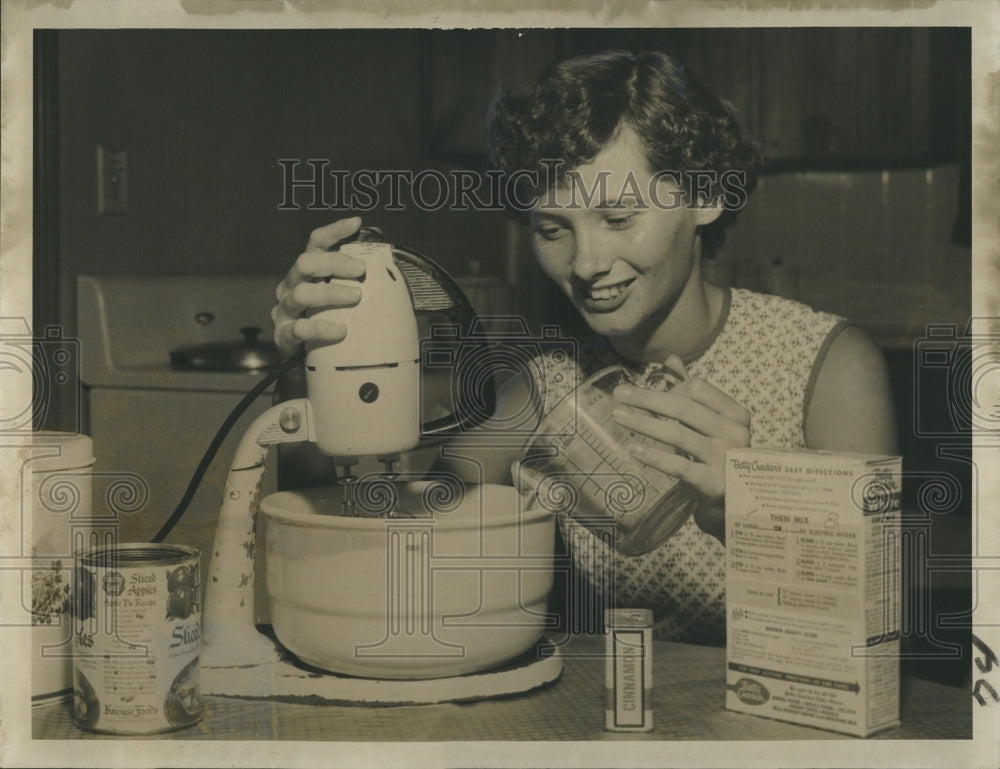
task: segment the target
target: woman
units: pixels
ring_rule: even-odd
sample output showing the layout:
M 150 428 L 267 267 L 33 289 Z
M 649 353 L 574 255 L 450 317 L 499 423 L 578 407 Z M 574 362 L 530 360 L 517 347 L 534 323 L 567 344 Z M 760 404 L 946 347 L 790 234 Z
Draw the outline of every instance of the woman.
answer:
M 596 583 L 613 583 L 618 605 L 653 607 L 659 639 L 724 643 L 724 458 L 727 449 L 750 446 L 895 453 L 896 435 L 886 369 L 880 351 L 860 329 L 838 318 L 781 298 L 713 285 L 702 275 L 701 258 L 717 249 L 754 184 L 759 158 L 736 115 L 675 60 L 663 54 L 613 51 L 560 61 L 525 89 L 500 92 L 490 109 L 488 131 L 492 159 L 506 173 L 523 181 L 513 198 L 528 209 L 533 250 L 541 268 L 570 299 L 588 328 L 578 361 L 545 361 L 537 381 L 516 377 L 501 391 L 495 424 L 506 426 L 539 391 L 537 418 L 587 376 L 611 363 L 641 371 L 649 362 L 667 362 L 691 377 L 665 394 L 622 385 L 615 391 L 617 421 L 653 440 L 638 459 L 695 486 L 704 496 L 699 509 L 672 539 L 644 556 L 628 557 L 613 553 L 589 532 L 565 517 L 559 520 L 576 564 Z M 279 303 L 272 314 L 280 348 L 291 353 L 303 340 L 340 340 L 346 329 L 301 316 L 304 310 L 357 302 L 353 289 L 306 281 L 322 276 L 359 278 L 364 265 L 327 251 L 361 226 L 355 217 L 312 232 L 309 245 L 278 289 Z M 516 449 L 491 447 L 482 439 L 491 425 L 457 441 L 451 454 L 479 460 L 478 481 L 508 483 Z M 455 462 L 452 469 L 469 468 L 469 462 Z

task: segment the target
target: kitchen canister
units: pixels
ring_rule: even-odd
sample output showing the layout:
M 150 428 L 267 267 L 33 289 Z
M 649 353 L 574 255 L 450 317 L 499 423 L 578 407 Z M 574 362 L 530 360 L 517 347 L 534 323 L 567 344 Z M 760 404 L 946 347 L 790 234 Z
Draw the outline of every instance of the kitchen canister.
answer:
M 77 550 L 95 544 L 92 514 L 92 470 L 94 461 L 92 441 L 87 435 L 63 432 L 36 431 L 32 435 L 31 453 L 22 466 L 22 515 L 28 519 L 24 528 L 28 541 L 23 544 L 32 556 L 30 575 L 32 704 L 40 705 L 68 698 L 72 695 L 72 622 L 71 614 L 74 554 Z

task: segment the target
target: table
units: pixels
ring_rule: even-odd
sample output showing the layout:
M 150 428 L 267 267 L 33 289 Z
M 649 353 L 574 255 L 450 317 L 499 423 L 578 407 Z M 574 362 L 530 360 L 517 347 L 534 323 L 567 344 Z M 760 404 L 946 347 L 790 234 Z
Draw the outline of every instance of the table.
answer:
M 657 641 L 654 646 L 654 732 L 643 734 L 610 733 L 604 730 L 604 641 L 602 637 L 574 637 L 561 647 L 565 667 L 560 679 L 544 688 L 524 694 L 476 702 L 387 707 L 302 704 L 205 696 L 203 722 L 180 731 L 140 739 L 185 740 L 290 740 L 343 742 L 429 741 L 634 740 L 789 740 L 858 739 L 848 736 L 725 710 L 725 649 Z M 969 690 L 905 676 L 901 691 L 901 725 L 868 739 L 968 739 L 972 737 L 972 698 Z M 33 714 L 33 739 L 127 740 L 132 738 L 92 734 L 73 726 L 71 703 L 60 703 L 36 709 Z

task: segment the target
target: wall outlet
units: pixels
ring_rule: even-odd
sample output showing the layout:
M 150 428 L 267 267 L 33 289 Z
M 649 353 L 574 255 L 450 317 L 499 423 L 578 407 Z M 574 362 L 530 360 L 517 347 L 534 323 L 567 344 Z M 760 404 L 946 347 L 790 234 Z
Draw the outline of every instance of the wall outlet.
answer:
M 127 152 L 123 149 L 109 149 L 99 145 L 97 148 L 98 214 L 121 214 L 128 212 L 128 189 Z

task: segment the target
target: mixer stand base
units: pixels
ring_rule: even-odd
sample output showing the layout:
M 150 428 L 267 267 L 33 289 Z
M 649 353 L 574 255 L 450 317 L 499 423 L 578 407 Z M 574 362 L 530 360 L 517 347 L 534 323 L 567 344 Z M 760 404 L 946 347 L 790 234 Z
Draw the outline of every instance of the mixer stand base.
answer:
M 222 668 L 203 668 L 200 672 L 200 688 L 203 695 L 287 701 L 305 704 L 352 704 L 385 705 L 426 704 L 482 699 L 527 692 L 546 685 L 558 679 L 563 669 L 563 663 L 557 647 L 547 656 L 539 656 L 537 647 L 498 668 L 465 675 L 432 679 L 401 680 L 360 678 L 329 673 L 304 666 L 296 662 L 285 660 L 244 667 Z

